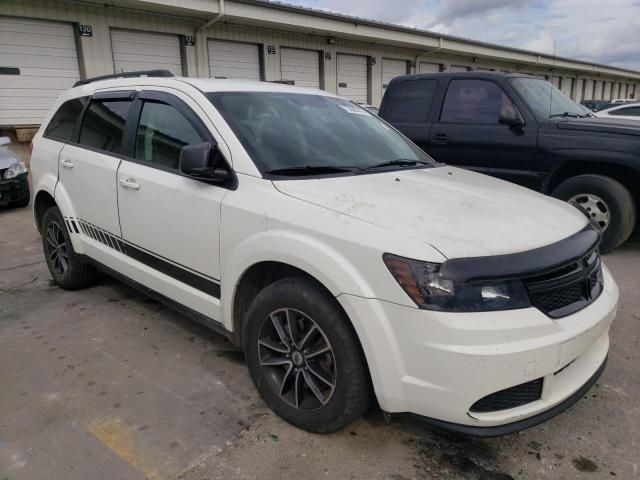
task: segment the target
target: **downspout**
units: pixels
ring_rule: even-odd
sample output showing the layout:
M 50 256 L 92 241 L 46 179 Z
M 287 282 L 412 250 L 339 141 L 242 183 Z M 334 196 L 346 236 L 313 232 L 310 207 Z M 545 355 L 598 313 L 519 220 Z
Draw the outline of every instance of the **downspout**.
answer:
M 199 48 L 197 65 L 198 65 L 198 77 L 208 76 L 208 71 L 206 75 L 202 75 L 205 73 L 201 70 L 206 62 L 204 52 L 207 47 L 206 41 L 202 42 L 202 38 L 198 38 L 203 31 L 220 20 L 225 16 L 225 0 L 218 0 L 218 11 L 217 15 L 200 26 L 195 30 L 195 35 L 197 39 L 196 44 Z
M 440 51 L 443 48 L 444 44 L 444 39 L 441 37 L 439 37 L 439 46 L 432 50 L 428 51 L 422 52 L 416 55 L 414 62 L 415 64 L 415 72 L 413 73 L 419 73 L 419 64 L 421 57 Z

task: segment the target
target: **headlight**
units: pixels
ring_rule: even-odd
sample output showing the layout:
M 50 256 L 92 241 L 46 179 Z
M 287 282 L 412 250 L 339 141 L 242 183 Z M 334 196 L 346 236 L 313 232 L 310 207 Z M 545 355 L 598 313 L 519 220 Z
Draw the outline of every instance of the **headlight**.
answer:
M 474 312 L 504 310 L 526 308 L 530 306 L 528 294 L 523 283 L 518 280 L 490 280 L 478 282 L 460 283 L 444 277 L 439 273 L 440 264 L 413 260 L 389 254 L 383 254 L 383 260 L 393 276 L 402 288 L 417 305 L 421 308 L 433 310 L 455 312 Z
M 15 177 L 27 171 L 26 167 L 23 162 L 18 161 L 7 168 L 4 175 L 4 179 L 10 179 Z

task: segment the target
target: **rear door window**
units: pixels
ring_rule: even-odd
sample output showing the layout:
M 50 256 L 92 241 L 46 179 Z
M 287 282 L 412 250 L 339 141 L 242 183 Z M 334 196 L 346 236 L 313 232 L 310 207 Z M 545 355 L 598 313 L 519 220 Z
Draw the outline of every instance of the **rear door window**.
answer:
M 88 100 L 87 96 L 65 101 L 56 112 L 47 126 L 44 132 L 44 137 L 62 141 L 72 141 L 72 138 L 76 124 Z
M 124 134 L 126 121 L 132 101 L 127 99 L 118 100 L 92 101 L 84 116 L 82 123 L 80 132 L 79 143 L 84 146 L 110 153 L 121 153 L 122 141 Z
M 428 118 L 433 100 L 437 87 L 437 81 L 433 79 L 421 79 L 415 80 L 402 81 L 392 84 L 386 93 L 385 108 L 382 116 L 388 121 L 392 123 L 425 123 Z
M 507 105 L 513 106 L 511 101 L 500 87 L 493 81 L 470 79 L 452 80 L 449 84 L 443 104 L 440 119 L 441 123 L 484 124 L 498 124 L 499 115 L 503 107 Z

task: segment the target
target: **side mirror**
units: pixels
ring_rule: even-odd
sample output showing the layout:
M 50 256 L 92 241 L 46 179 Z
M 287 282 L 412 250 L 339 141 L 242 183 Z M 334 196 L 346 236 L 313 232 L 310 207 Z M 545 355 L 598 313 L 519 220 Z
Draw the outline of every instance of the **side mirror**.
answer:
M 179 170 L 184 175 L 196 179 L 214 183 L 221 183 L 227 180 L 230 176 L 230 172 L 225 168 L 216 168 L 218 162 L 217 151 L 217 146 L 207 142 L 184 146 L 181 150 L 179 158 Z
M 498 121 L 502 124 L 506 125 L 510 127 L 519 127 L 524 125 L 524 121 L 519 113 L 514 106 L 510 105 L 505 105 L 500 112 Z

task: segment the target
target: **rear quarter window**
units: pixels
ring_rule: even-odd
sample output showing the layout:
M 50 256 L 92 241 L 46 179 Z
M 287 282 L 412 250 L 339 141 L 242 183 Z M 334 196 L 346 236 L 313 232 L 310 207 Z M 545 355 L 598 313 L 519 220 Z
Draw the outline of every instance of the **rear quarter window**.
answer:
M 75 126 L 82 112 L 88 101 L 88 97 L 81 97 L 75 99 L 69 100 L 63 103 L 56 112 L 47 126 L 44 132 L 44 137 L 62 141 L 71 141 Z
M 434 97 L 437 87 L 437 81 L 434 79 L 418 79 L 416 80 L 408 80 L 392 83 L 387 91 L 385 95 L 385 100 L 381 116 L 386 120 L 392 123 L 425 123 L 429 116 Z

